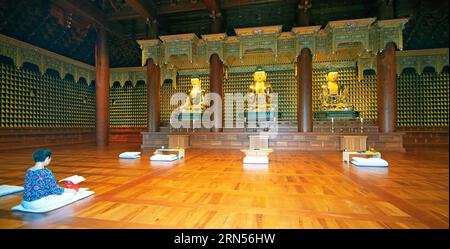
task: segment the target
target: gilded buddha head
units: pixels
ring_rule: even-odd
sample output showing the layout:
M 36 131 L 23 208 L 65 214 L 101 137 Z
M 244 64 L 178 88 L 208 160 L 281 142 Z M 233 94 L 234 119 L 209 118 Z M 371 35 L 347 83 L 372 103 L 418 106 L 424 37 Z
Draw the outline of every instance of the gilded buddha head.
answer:
M 338 79 L 338 72 L 336 71 L 331 71 L 327 73 L 326 78 L 327 81 L 336 82 Z
M 260 67 L 258 67 L 256 71 L 253 75 L 255 83 L 256 82 L 265 82 L 267 78 L 267 75 L 265 71 Z
M 201 85 L 201 79 L 200 81 L 199 76 L 192 76 L 191 79 L 191 85 L 195 87 L 200 87 Z

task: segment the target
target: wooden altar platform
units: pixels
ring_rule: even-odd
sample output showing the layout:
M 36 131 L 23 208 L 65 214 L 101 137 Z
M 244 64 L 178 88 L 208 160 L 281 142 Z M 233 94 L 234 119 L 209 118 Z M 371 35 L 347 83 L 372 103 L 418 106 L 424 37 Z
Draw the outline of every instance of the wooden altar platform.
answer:
M 322 151 L 341 151 L 341 140 L 343 136 L 355 135 L 356 136 L 367 136 L 367 144 L 369 148 L 374 148 L 381 151 L 395 151 L 402 152 L 405 150 L 403 146 L 403 137 L 404 133 L 401 132 L 389 133 L 367 132 L 363 133 L 339 133 L 323 132 L 301 133 L 292 131 L 269 134 L 269 148 L 280 150 Z M 143 149 L 151 149 L 163 146 L 168 146 L 168 135 L 171 134 L 189 135 L 190 144 L 190 148 L 217 149 L 240 149 L 249 147 L 249 136 L 261 134 L 257 132 L 243 132 L 229 131 L 216 133 L 203 131 L 191 132 L 176 132 L 162 131 L 160 132 L 142 132 L 143 140 L 141 147 Z

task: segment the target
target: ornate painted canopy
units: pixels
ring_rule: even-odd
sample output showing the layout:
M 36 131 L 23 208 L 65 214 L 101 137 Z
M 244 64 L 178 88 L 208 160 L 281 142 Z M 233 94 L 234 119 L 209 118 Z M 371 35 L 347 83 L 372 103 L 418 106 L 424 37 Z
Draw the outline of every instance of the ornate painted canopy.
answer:
M 205 35 L 200 39 L 194 34 L 186 34 L 163 36 L 155 40 L 138 40 L 142 50 L 142 66 L 150 58 L 163 68 L 170 64 L 173 65 L 174 70 L 191 70 L 208 68 L 209 59 L 212 54 L 216 53 L 227 67 L 233 67 L 257 65 L 280 65 L 293 64 L 303 48 L 310 49 L 317 67 L 323 64 L 347 61 L 357 64 L 361 72 L 367 69 L 377 69 L 372 63 L 377 53 L 382 50 L 388 42 L 394 42 L 401 51 L 403 47 L 402 31 L 408 19 L 404 18 L 398 19 L 378 21 L 374 18 L 359 19 L 329 22 L 324 28 L 320 26 L 296 27 L 289 32 L 282 32 L 282 25 L 234 29 L 237 35 L 231 37 L 224 34 Z
M 95 67 L 57 54 L 49 51 L 12 38 L 0 34 L 0 55 L 2 55 L 10 58 L 14 61 L 16 68 L 21 68 L 25 62 L 31 63 L 36 65 L 41 73 L 44 74 L 49 69 L 57 70 L 63 79 L 67 74 L 71 74 L 77 82 L 82 76 L 88 84 L 95 80 Z
M 365 70 L 370 69 L 376 71 L 376 54 L 385 47 L 388 42 L 394 42 L 400 50 L 396 52 L 398 75 L 406 68 L 412 68 L 420 74 L 426 67 L 433 67 L 436 71 L 440 71 L 449 64 L 449 48 L 402 51 L 403 45 L 402 29 L 408 19 L 400 19 L 377 21 L 373 18 L 362 19 L 330 22 L 323 29 L 319 26 L 301 27 L 294 28 L 289 32 L 281 32 L 281 26 L 273 26 L 235 29 L 237 36 L 228 36 L 224 34 L 203 35 L 200 40 L 195 34 L 189 34 L 162 36 L 158 39 L 138 41 L 142 49 L 142 66 L 151 58 L 157 64 L 161 66 L 161 83 L 168 79 L 176 82 L 176 75 L 209 74 L 209 59 L 212 54 L 217 54 L 224 63 L 227 72 L 250 72 L 260 65 L 265 71 L 288 70 L 295 70 L 294 62 L 302 49 L 306 48 L 310 49 L 313 56 L 313 68 L 327 67 L 331 65 L 338 67 L 348 67 L 357 66 L 360 78 Z M 6 56 L 12 59 L 16 67 L 20 68 L 26 62 L 37 65 L 41 73 L 45 73 L 49 69 L 57 70 L 62 78 L 71 73 L 76 81 L 83 77 L 89 85 L 95 78 L 95 67 L 6 36 L 0 34 L 0 55 Z M 128 80 L 134 85 L 139 81 L 147 81 L 147 72 L 145 67 L 125 67 L 123 68 L 110 68 L 110 86 L 117 82 L 123 87 Z

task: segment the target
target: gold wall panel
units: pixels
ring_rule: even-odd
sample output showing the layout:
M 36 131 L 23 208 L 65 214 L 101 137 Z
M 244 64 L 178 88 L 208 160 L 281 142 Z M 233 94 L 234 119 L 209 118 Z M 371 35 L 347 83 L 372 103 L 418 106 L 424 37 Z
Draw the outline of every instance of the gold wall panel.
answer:
M 449 75 L 447 71 L 443 73 L 406 74 L 397 75 L 397 99 L 398 103 L 397 118 L 397 126 L 403 127 L 418 126 L 448 126 L 449 98 Z
M 178 75 L 175 89 L 174 84 L 176 83 L 165 83 L 161 86 L 160 99 L 160 104 L 161 108 L 160 115 L 160 121 L 162 126 L 169 126 L 170 116 L 173 110 L 181 104 L 175 105 L 170 105 L 170 99 L 172 95 L 178 92 L 188 94 L 191 88 L 191 75 Z M 205 93 L 209 93 L 209 75 L 203 74 L 199 75 L 201 82 L 201 86 Z
M 116 83 L 110 89 L 109 105 L 110 115 L 110 127 L 116 128 L 131 127 L 136 127 L 143 128 L 147 127 L 147 86 L 143 83 L 139 83 L 134 87 L 131 82 L 127 82 L 123 87 Z
M 95 85 L 88 86 L 86 83 L 75 82 L 48 75 L 21 69 L 8 65 L 0 64 L 0 101 L 1 109 L 0 128 L 22 128 L 33 127 L 40 128 L 83 127 L 95 127 Z
M 345 67 L 337 69 L 339 73 L 338 84 L 340 85 L 344 85 L 348 87 L 350 96 L 349 101 L 354 107 L 354 109 L 360 113 L 360 117 L 370 120 L 377 120 L 377 90 L 376 75 L 367 75 L 363 77 L 361 81 L 358 81 L 358 72 L 356 67 Z M 320 103 L 321 85 L 326 83 L 326 69 L 313 69 L 313 112 L 320 111 Z

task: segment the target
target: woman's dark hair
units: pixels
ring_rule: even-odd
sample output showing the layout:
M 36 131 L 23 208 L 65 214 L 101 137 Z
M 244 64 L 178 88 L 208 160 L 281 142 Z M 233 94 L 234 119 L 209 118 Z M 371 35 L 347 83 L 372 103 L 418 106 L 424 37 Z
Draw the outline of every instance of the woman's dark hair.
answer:
M 51 157 L 52 153 L 53 152 L 49 149 L 43 148 L 45 149 L 39 149 L 34 152 L 33 153 L 33 158 L 35 162 L 41 162 L 45 161 L 47 157 Z

